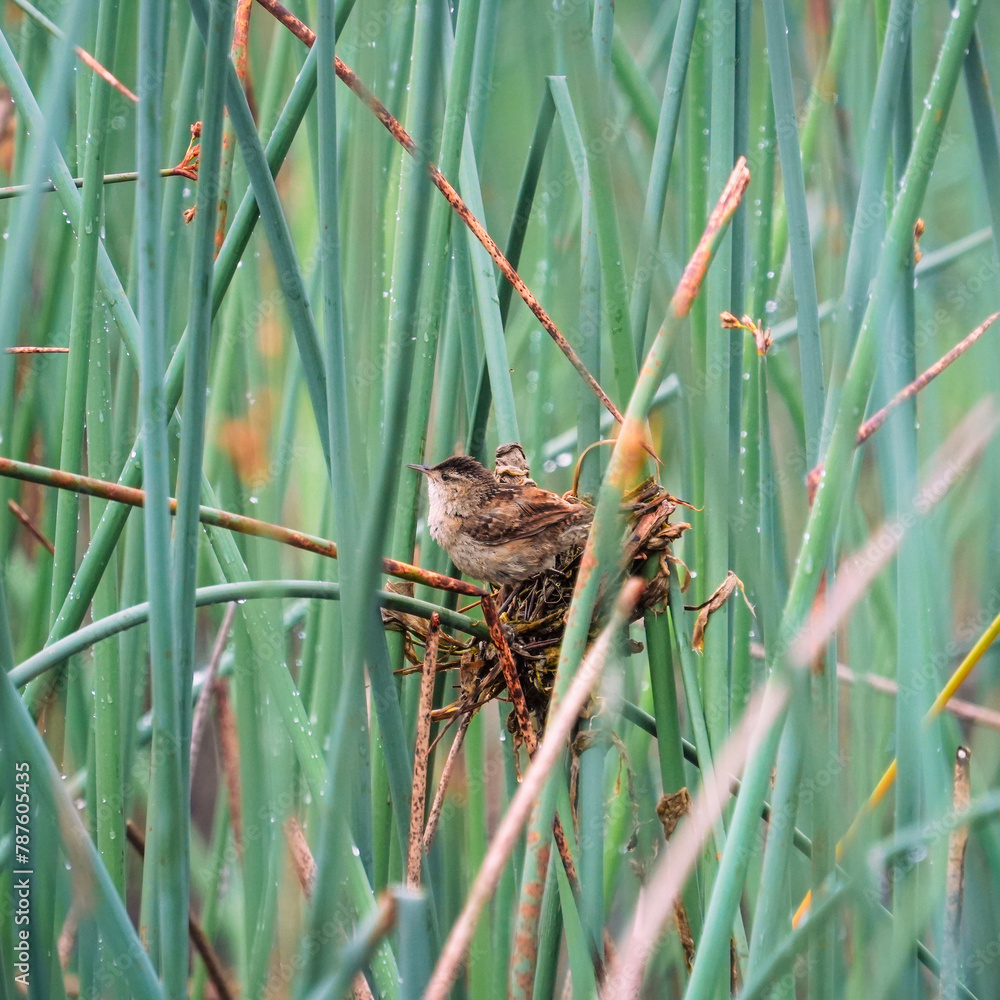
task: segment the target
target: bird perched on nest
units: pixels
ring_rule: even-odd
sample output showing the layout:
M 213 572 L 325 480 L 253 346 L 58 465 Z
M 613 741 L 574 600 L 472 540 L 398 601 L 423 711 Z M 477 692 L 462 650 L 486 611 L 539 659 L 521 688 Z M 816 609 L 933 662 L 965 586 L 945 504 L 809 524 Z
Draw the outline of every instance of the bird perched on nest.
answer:
M 496 584 L 516 584 L 554 568 L 557 556 L 584 544 L 593 519 L 593 508 L 579 501 L 575 502 L 536 486 L 520 483 L 500 482 L 479 462 L 469 456 L 455 456 L 434 466 L 408 465 L 427 477 L 429 498 L 428 524 L 432 538 L 446 550 L 458 568 L 469 575 Z

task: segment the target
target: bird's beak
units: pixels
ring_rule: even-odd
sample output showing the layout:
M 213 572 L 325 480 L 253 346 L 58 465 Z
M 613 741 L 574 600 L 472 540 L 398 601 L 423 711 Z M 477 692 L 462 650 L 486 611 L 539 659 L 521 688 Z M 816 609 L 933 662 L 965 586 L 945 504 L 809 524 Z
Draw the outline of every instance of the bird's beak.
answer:
M 431 470 L 431 466 L 412 464 L 407 464 L 407 467 L 414 470 L 424 474 L 429 474 Z

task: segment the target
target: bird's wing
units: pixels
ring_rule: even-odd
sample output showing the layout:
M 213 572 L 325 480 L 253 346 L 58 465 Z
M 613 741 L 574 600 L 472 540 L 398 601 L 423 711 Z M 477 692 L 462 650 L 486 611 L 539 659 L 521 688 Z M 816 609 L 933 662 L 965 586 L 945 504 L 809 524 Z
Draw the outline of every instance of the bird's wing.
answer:
M 550 527 L 563 522 L 581 521 L 592 517 L 592 509 L 582 504 L 573 504 L 556 495 L 541 489 L 519 489 L 510 498 L 517 513 L 516 517 L 509 516 L 512 507 L 504 504 L 499 506 L 507 511 L 507 515 L 482 512 L 474 519 L 468 519 L 463 526 L 464 530 L 482 544 L 496 546 L 523 539 L 528 539 L 536 537 Z

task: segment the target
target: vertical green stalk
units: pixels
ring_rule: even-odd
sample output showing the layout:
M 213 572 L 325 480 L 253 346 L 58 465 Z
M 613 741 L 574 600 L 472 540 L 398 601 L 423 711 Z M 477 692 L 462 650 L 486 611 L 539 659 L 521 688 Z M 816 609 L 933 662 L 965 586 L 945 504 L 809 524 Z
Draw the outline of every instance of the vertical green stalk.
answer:
M 798 318 L 798 339 L 805 426 L 804 450 L 808 469 L 818 460 L 824 399 L 823 370 L 820 348 L 818 306 L 814 268 L 788 46 L 788 32 L 783 3 L 767 0 L 764 7 L 776 131 L 787 212 L 792 275 Z M 836 739 L 836 670 L 832 663 L 815 679 L 810 723 L 816 737 L 806 744 L 809 780 L 829 772 Z M 832 826 L 829 797 L 814 796 L 811 805 L 814 842 L 812 887 L 819 888 L 833 859 L 833 844 L 828 832 Z M 810 983 L 817 1000 L 831 996 L 834 989 L 833 940 L 829 935 L 819 935 L 811 950 Z M 782 872 L 784 858 L 778 849 L 773 852 L 766 872 L 773 880 Z M 777 893 L 782 880 L 763 889 Z M 777 827 L 778 837 L 782 838 L 783 827 Z
M 81 218 L 77 233 L 78 249 L 69 342 L 70 347 L 59 468 L 69 472 L 82 472 L 83 429 L 77 417 L 85 411 L 94 309 L 97 261 L 102 219 L 104 156 L 111 91 L 108 85 L 95 74 L 91 93 L 90 112 L 87 129 L 89 137 L 85 150 Z M 51 609 L 58 609 L 71 585 L 75 564 L 77 527 L 81 497 L 69 491 L 60 491 L 57 501 L 56 550 L 52 586 Z M 102 54 L 96 58 L 110 62 L 114 52 L 117 23 L 117 3 L 101 3 L 97 39 Z
M 333 0 L 320 3 L 316 47 L 319 59 L 318 104 L 321 139 L 319 146 L 319 186 L 320 216 L 319 263 L 322 280 L 324 359 L 330 396 L 328 434 L 332 448 L 330 469 L 336 527 L 340 541 L 339 576 L 344 597 L 338 610 L 344 634 L 362 629 L 363 597 L 358 589 L 359 552 L 356 540 L 360 520 L 353 487 L 350 409 L 346 372 L 340 248 L 336 80 L 334 71 L 335 7 Z M 345 834 L 342 819 L 358 764 L 356 746 L 348 743 L 349 714 L 357 710 L 363 681 L 363 659 L 356 657 L 358 647 L 348 639 L 342 646 L 341 677 L 333 716 L 329 723 L 327 758 L 330 788 L 322 818 L 320 849 L 318 853 L 319 870 L 332 886 L 340 885 Z M 340 901 L 340 891 L 314 894 L 309 924 L 314 933 L 335 917 Z M 314 981 L 332 968 L 332 953 L 324 962 L 313 957 L 308 967 Z
M 70 342 L 74 342 L 74 326 L 85 364 L 87 384 L 87 456 L 90 475 L 107 478 L 114 476 L 111 376 L 112 357 L 109 332 L 100 329 L 91 346 L 90 333 L 95 324 L 94 307 L 98 256 L 103 220 L 103 172 L 112 90 L 100 77 L 93 76 L 87 130 L 89 138 L 84 155 L 81 225 L 77 228 L 78 252 Z M 94 650 L 93 800 L 92 813 L 96 844 L 116 890 L 124 900 L 126 888 L 126 844 L 125 829 L 126 789 L 122 767 L 123 707 L 117 643 L 102 643 Z M 101 65 L 112 66 L 117 33 L 119 8 L 118 0 L 106 0 L 100 5 L 94 54 Z M 117 610 L 118 580 L 116 563 L 111 560 L 94 597 L 93 614 L 97 619 Z M 113 956 L 102 940 L 96 966 L 104 974 L 112 968 Z M 96 525 L 108 504 L 94 497 L 89 502 L 90 522 Z M 74 549 L 76 542 L 75 519 L 65 537 Z M 71 414 L 68 381 L 65 415 Z M 64 419 L 64 445 L 66 428 L 74 425 L 74 419 Z M 60 507 L 67 494 L 60 494 Z M 66 596 L 60 593 L 58 603 Z
M 554 814 L 554 782 L 550 782 L 532 810 L 526 833 L 527 843 L 515 918 L 514 933 L 511 949 L 509 980 L 507 990 L 508 1000 L 528 1000 L 532 995 L 540 949 L 545 943 L 539 940 L 539 924 L 548 872 L 551 864 L 559 865 L 561 861 L 552 859 L 552 826 Z M 506 919 L 503 914 L 495 912 L 494 919 Z
M 707 95 L 710 88 L 707 53 L 710 44 L 706 10 L 702 8 L 698 11 L 688 64 L 689 83 L 686 88 L 685 157 L 685 252 L 692 252 L 704 229 L 706 220 L 709 114 Z M 700 296 L 693 303 L 690 313 L 690 383 L 685 392 L 688 437 L 687 448 L 687 486 L 692 504 L 704 507 L 705 468 L 706 460 L 703 433 L 706 409 L 705 388 L 708 384 L 707 361 L 707 310 L 705 298 Z M 701 571 L 705 570 L 707 531 L 695 536 L 693 565 Z
M 895 29 L 886 33 L 864 146 L 862 175 L 853 224 L 840 307 L 837 344 L 830 370 L 830 385 L 825 422 L 829 425 L 840 408 L 836 397 L 865 311 L 869 286 L 879 248 L 879 241 L 884 223 L 884 185 L 892 132 L 891 124 L 896 112 L 901 86 L 914 0 L 892 0 L 887 17 Z
M 272 174 L 243 89 L 231 62 L 226 62 L 226 106 L 237 137 L 264 228 L 274 257 L 277 274 L 296 340 L 307 387 L 327 463 L 330 457 L 327 389 L 324 378 L 325 372 L 314 319 L 300 266 L 293 247 L 287 219 L 282 209 Z M 190 0 L 191 9 L 203 37 L 207 37 L 208 25 L 207 0 Z
M 645 351 L 645 332 L 648 319 L 651 291 L 668 182 L 680 116 L 684 87 L 701 0 L 682 0 L 674 33 L 653 153 L 638 246 L 631 304 L 631 325 L 637 348 L 637 356 L 640 360 Z
M 486 366 L 489 374 L 490 388 L 497 431 L 501 443 L 520 441 L 520 437 L 506 340 L 504 336 L 504 323 L 496 287 L 492 260 L 471 231 L 467 230 L 462 235 L 467 241 L 468 264 L 471 272 L 479 323 L 482 333 Z M 477 165 L 468 130 L 466 130 L 463 154 L 459 173 L 460 183 L 470 210 L 479 220 L 485 217 Z
M 53 835 L 58 824 L 65 849 L 75 864 L 75 872 L 94 903 L 94 915 L 110 951 L 118 958 L 117 972 L 125 982 L 126 995 L 156 998 L 165 996 L 147 954 L 93 844 L 82 825 L 68 791 L 25 707 L 8 676 L 12 661 L 6 610 L 6 598 L 0 581 L 0 691 L 0 718 L 4 723 L 5 740 L 0 741 L 0 770 L 7 775 L 14 774 L 15 761 L 28 763 L 30 770 L 34 818 L 47 817 L 46 827 Z M 44 927 L 39 920 L 40 946 L 45 944 Z M 56 941 L 54 934 L 48 941 L 54 953 Z
M 194 243 L 192 249 L 188 327 L 188 351 L 184 372 L 185 419 L 182 426 L 176 492 L 178 507 L 172 557 L 171 592 L 172 597 L 173 661 L 177 689 L 183 799 L 174 805 L 186 816 L 190 782 L 189 751 L 191 720 L 191 687 L 194 669 L 196 622 L 194 594 L 196 584 L 201 530 L 198 513 L 202 488 L 202 465 L 205 437 L 209 359 L 211 338 L 215 224 L 217 215 L 224 105 L 225 72 L 232 35 L 234 0 L 215 0 L 212 6 L 208 33 L 204 84 Z M 185 830 L 183 843 L 174 847 L 183 853 L 186 880 L 189 846 Z M 149 477 L 149 452 L 145 451 Z M 187 884 L 182 894 L 186 906 Z M 161 894 L 168 883 L 160 883 Z
M 775 124 L 787 212 L 793 283 L 795 293 L 799 352 L 805 419 L 805 450 L 808 467 L 812 468 L 818 460 L 824 400 L 823 364 L 820 350 L 818 304 L 796 112 L 792 83 L 786 19 L 782 0 L 764 0 L 764 15 L 774 106 Z
M 896 700 L 895 722 L 897 773 L 895 792 L 895 822 L 897 831 L 922 821 L 925 798 L 925 760 L 933 754 L 929 745 L 941 729 L 926 730 L 922 720 L 931 700 L 929 690 L 922 697 L 917 694 L 925 686 L 921 680 L 922 667 L 929 659 L 928 617 L 924 612 L 931 599 L 926 587 L 923 525 L 914 524 L 901 540 L 897 561 L 896 594 L 896 677 L 900 695 Z M 887 330 L 884 380 L 893 394 L 916 378 L 914 258 L 909 252 L 900 269 L 893 294 L 894 301 Z M 897 517 L 910 510 L 919 485 L 916 398 L 906 400 L 892 419 L 888 438 L 878 443 L 890 449 L 889 467 L 893 481 L 886 485 L 894 495 L 886 506 Z M 913 90 L 912 38 L 904 61 L 900 103 L 894 123 L 893 187 L 902 180 L 913 140 L 912 94 Z M 896 908 L 904 903 L 903 881 L 911 883 L 911 891 L 927 892 L 926 873 L 916 870 L 906 879 L 894 878 L 893 897 Z M 899 981 L 899 990 L 913 994 L 919 989 L 920 971 L 915 955 L 904 965 Z M 834 944 L 831 930 L 828 944 Z
M 201 91 L 203 45 L 192 18 L 188 23 L 182 65 L 176 93 L 177 105 L 170 137 L 165 152 L 166 162 L 172 164 L 180 163 L 191 140 L 190 126 L 197 118 L 196 103 Z M 176 179 L 164 185 L 161 219 L 166 244 L 181 251 L 170 253 L 164 265 L 165 287 L 174 288 L 177 275 L 182 274 L 185 255 L 181 248 L 186 245 L 183 197 L 187 181 Z M 183 302 L 177 302 L 172 295 L 167 297 L 165 322 L 168 331 L 174 329 L 174 320 Z
M 837 80 L 851 42 L 856 40 L 859 25 L 869 0 L 845 0 L 834 13 L 833 33 L 826 59 L 816 72 L 802 119 L 799 144 L 803 174 L 808 176 L 815 159 L 820 126 L 827 116 L 823 113 L 824 105 L 837 103 Z M 788 219 L 785 203 L 780 201 L 775 205 L 773 242 L 769 244 L 771 248 L 770 259 L 774 274 L 773 287 L 777 288 L 788 247 Z
M 733 272 L 744 263 L 734 259 L 731 233 L 722 242 L 716 260 L 706 279 L 706 300 L 708 312 L 704 405 L 700 445 L 706 454 L 704 487 L 705 513 L 703 530 L 706 548 L 705 587 L 712 590 L 723 581 L 730 567 L 730 499 L 733 488 L 730 446 L 730 400 L 731 336 L 743 336 L 739 331 L 720 330 L 717 318 L 722 311 L 732 309 Z M 713 200 L 722 189 L 735 163 L 735 65 L 736 19 L 730 16 L 728 0 L 716 0 L 712 7 L 711 131 L 708 170 L 708 190 Z M 729 673 L 732 641 L 727 613 L 707 632 L 702 670 L 707 728 L 714 754 L 721 747 L 730 728 Z
M 599 721 L 591 720 L 589 725 L 581 726 L 579 738 L 579 777 L 577 811 L 579 816 L 579 868 L 581 891 L 578 907 L 581 920 L 589 948 L 603 959 L 604 955 L 603 934 L 607 901 L 604 897 L 603 875 L 605 840 L 604 830 L 605 820 L 605 762 L 610 746 L 605 728 Z
M 776 775 L 759 889 L 756 904 L 747 973 L 748 980 L 758 971 L 778 946 L 783 934 L 790 930 L 789 914 L 793 901 L 789 891 L 793 836 L 798 805 L 803 759 L 803 735 L 801 721 L 793 712 L 781 737 L 776 764 Z M 783 996 L 794 997 L 794 989 L 788 989 Z
M 215 0 L 212 7 L 207 44 L 195 236 L 192 251 L 190 308 L 187 328 L 189 345 L 184 374 L 185 419 L 182 428 L 176 493 L 178 504 L 173 555 L 173 577 L 172 581 L 175 665 L 180 693 L 190 691 L 194 671 L 195 621 L 194 595 L 198 563 L 199 521 L 211 335 L 214 240 L 217 217 L 224 107 L 225 70 L 233 32 L 234 0 Z M 190 698 L 183 697 L 182 729 L 185 746 L 190 739 Z
M 160 226 L 160 164 L 166 23 L 165 9 L 147 0 L 140 10 L 137 219 L 139 246 L 140 385 L 144 461 L 143 484 L 146 493 L 145 528 L 146 577 L 151 607 L 149 628 L 154 732 L 150 808 L 147 823 L 147 847 L 142 909 L 152 952 L 156 957 L 167 995 L 178 1000 L 186 994 L 188 886 L 187 853 L 188 798 L 184 778 L 184 746 L 181 709 L 182 696 L 172 646 L 172 614 L 169 577 L 162 569 L 169 564 L 170 541 L 168 416 L 163 381 L 166 365 L 163 268 L 165 253 Z
M 580 335 L 578 352 L 581 360 L 588 370 L 600 381 L 601 341 L 601 328 L 600 259 L 589 176 L 584 162 L 583 182 L 580 186 L 583 205 L 581 216 L 581 250 L 579 324 Z M 600 403 L 588 387 L 581 382 L 578 387 L 579 399 L 577 411 L 577 450 L 580 455 L 590 445 L 600 439 Z M 601 454 L 595 451 L 585 462 L 580 475 L 580 495 L 596 496 L 600 484 Z M 568 130 L 570 124 L 561 112 L 564 130 Z
M 450 254 L 453 215 L 450 205 L 442 198 L 436 198 L 432 204 L 428 243 L 430 254 L 428 272 L 424 280 L 419 324 L 417 328 L 417 347 L 402 456 L 406 461 L 419 462 L 423 453 L 435 371 L 439 331 L 444 315 L 446 278 Z M 472 68 L 480 9 L 479 0 L 471 0 L 459 7 L 442 134 L 437 162 L 443 175 L 450 178 L 457 175 L 466 126 Z M 400 484 L 391 555 L 406 560 L 412 559 L 416 520 L 416 506 L 420 476 L 405 476 Z M 441 399 L 436 418 L 441 423 L 454 423 L 457 416 L 457 398 L 451 386 L 446 383 L 441 386 Z M 455 229 L 456 239 L 464 238 L 463 230 Z
M 608 77 L 607 51 L 595 39 L 593 44 L 584 20 L 584 11 L 573 9 L 569 13 L 565 27 L 570 36 L 567 48 L 574 85 L 579 88 L 574 103 L 579 112 L 592 194 L 598 243 L 600 251 L 603 306 L 607 319 L 615 381 L 619 394 L 624 398 L 631 392 L 636 380 L 635 349 L 631 331 L 627 282 L 610 156 L 610 151 L 621 132 L 612 117 L 607 90 L 600 82 Z M 595 10 L 595 25 L 604 24 L 604 46 L 609 47 L 611 43 L 610 21 L 613 13 L 613 4 L 599 5 Z

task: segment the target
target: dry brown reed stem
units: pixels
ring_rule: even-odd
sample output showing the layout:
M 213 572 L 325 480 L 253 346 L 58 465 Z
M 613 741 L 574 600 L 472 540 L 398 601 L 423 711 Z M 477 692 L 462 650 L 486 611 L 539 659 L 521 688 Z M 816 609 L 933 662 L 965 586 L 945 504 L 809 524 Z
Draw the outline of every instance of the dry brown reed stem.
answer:
M 737 210 L 752 176 L 745 157 L 740 155 L 710 215 L 703 233 L 695 250 L 685 268 L 671 301 L 671 305 L 676 316 L 686 316 L 698 295 L 710 261 L 718 232 L 728 221 Z
M 63 975 L 67 996 L 80 995 L 78 981 L 74 993 L 73 984 L 67 983 L 65 974 L 76 943 L 81 912 L 84 908 L 84 903 L 82 897 L 74 896 L 60 932 L 57 943 L 57 953 L 59 962 Z M 19 982 L 19 996 L 21 991 Z M 28 994 L 25 989 L 24 995 Z
M 55 183 L 50 179 L 38 185 L 24 184 L 0 187 L 0 201 L 22 196 L 36 189 L 42 192 L 51 193 L 57 190 Z M 69 354 L 69 347 L 16 347 L 6 348 L 7 353 L 22 354 Z M 164 178 L 179 176 L 197 180 L 197 171 L 182 163 L 174 167 L 162 168 L 158 173 Z M 105 186 L 116 184 L 137 182 L 138 174 L 135 170 L 104 175 L 103 180 Z M 69 181 L 77 188 L 83 188 L 83 179 L 77 176 Z
M 226 646 L 235 616 L 236 602 L 230 602 L 227 606 L 222 623 L 217 634 L 193 716 L 190 745 L 190 773 L 193 779 L 195 774 L 206 723 L 208 718 L 208 708 L 219 665 Z
M 253 0 L 238 0 L 235 16 L 231 54 L 237 77 L 247 96 L 248 104 L 253 112 L 254 104 L 248 73 L 249 61 L 249 29 Z M 230 196 L 231 169 L 223 169 L 218 199 L 217 218 L 215 236 L 215 253 L 217 257 L 225 240 Z M 231 154 L 230 149 L 234 140 L 234 135 L 227 111 L 225 126 L 222 137 L 223 163 L 229 162 L 231 167 Z
M 537 737 L 530 719 L 530 713 L 520 680 L 514 659 L 504 635 L 496 606 L 491 596 L 486 595 L 480 600 L 484 619 L 490 632 L 491 639 L 497 651 L 509 695 L 511 700 L 520 736 L 530 757 L 534 754 L 537 744 Z
M 731 777 L 741 774 L 745 765 L 759 748 L 762 739 L 783 711 L 788 695 L 787 688 L 772 679 L 763 690 L 754 695 L 733 732 L 715 761 L 715 766 L 693 801 L 689 814 L 679 824 L 668 848 L 661 853 L 655 869 L 637 904 L 630 928 L 609 968 L 600 992 L 601 1000 L 635 1000 L 639 995 L 646 966 L 666 923 L 674 914 L 676 904 L 690 873 L 699 859 L 706 839 L 711 835 L 730 796 Z
M 627 581 L 618 600 L 614 616 L 587 653 L 554 714 L 549 720 L 542 741 L 499 826 L 469 893 L 465 906 L 449 935 L 425 991 L 424 1000 L 445 1000 L 464 960 L 479 916 L 492 895 L 535 802 L 550 774 L 563 754 L 568 739 L 603 670 L 609 655 L 612 641 L 640 597 L 643 587 L 642 581 L 633 578 Z
M 145 506 L 145 491 L 120 484 L 0 457 L 0 476 L 65 489 L 138 507 Z M 337 546 L 334 542 L 268 522 L 201 505 L 198 516 L 202 523 L 254 536 L 262 537 L 331 558 L 337 558 Z M 382 571 L 386 574 L 424 584 L 433 588 L 478 597 L 487 592 L 472 584 L 385 557 L 382 561 Z M 169 498 L 170 512 L 176 514 L 176 499 Z
M 423 850 L 428 760 L 434 685 L 437 666 L 437 655 L 440 630 L 440 617 L 436 611 L 431 616 L 424 653 L 416 723 L 416 736 L 415 740 L 406 882 L 408 888 L 416 890 L 420 888 Z
M 453 186 L 427 157 L 428 172 L 434 185 L 439 189 L 456 213 L 484 247 L 503 274 L 588 386 L 620 425 L 623 420 L 622 415 L 519 275 L 481 223 L 475 217 Z M 335 57 L 335 69 L 338 76 L 372 112 L 402 147 L 415 159 L 421 160 L 419 147 L 401 124 L 375 95 L 339 57 Z M 276 0 L 256 0 L 309 48 L 315 43 L 316 34 Z
M 13 499 L 8 499 L 8 506 L 9 509 L 28 532 L 48 551 L 50 555 L 54 555 L 54 545 L 42 532 L 35 524 L 25 510 Z
M 284 825 L 290 860 L 298 878 L 304 895 L 307 900 L 311 899 L 315 882 L 316 864 L 303 830 L 297 816 L 290 815 Z
M 1000 732 L 1000 712 L 960 699 L 952 699 L 946 707 L 949 714 L 974 724 L 980 724 Z M 844 664 L 838 663 L 837 668 L 838 679 L 847 684 L 857 684 L 862 683 L 877 691 L 894 696 L 898 696 L 898 684 L 889 677 L 866 673 L 856 673 Z
M 138 104 L 138 97 L 90 54 L 80 46 L 74 45 L 74 51 L 78 58 L 96 74 L 103 79 L 133 103 Z M 65 39 L 65 33 L 53 22 L 29 3 L 24 0 L 14 0 L 15 4 L 23 10 L 34 21 L 45 29 L 56 38 Z
M 74 46 L 74 50 L 79 59 L 94 72 L 133 103 L 138 104 L 138 96 L 112 74 L 85 50 L 78 46 Z
M 856 446 L 863 444 L 884 424 L 895 408 L 908 399 L 916 395 L 971 347 L 1000 316 L 1000 312 L 996 311 L 914 380 L 902 389 L 883 407 L 861 425 L 856 436 Z M 819 463 L 807 476 L 807 484 L 811 503 L 823 469 L 823 463 Z
M 6 353 L 19 355 L 42 354 L 69 354 L 69 347 L 47 346 L 13 346 L 5 349 Z
M 860 445 L 884 424 L 892 410 L 908 399 L 914 396 L 972 346 L 995 321 L 1000 316 L 1000 312 L 994 313 L 912 382 L 897 393 L 892 400 L 861 425 L 857 433 L 856 444 Z
M 248 41 L 249 29 L 253 0 L 238 0 L 237 8 L 235 14 L 232 48 L 233 63 L 238 77 L 242 85 L 246 88 L 248 79 L 248 67 L 249 45 Z
M 428 854 L 441 816 L 445 794 L 456 762 L 459 756 L 470 724 L 474 713 L 468 712 L 462 716 L 452 743 L 445 760 L 438 786 L 427 820 L 423 835 L 423 852 Z
M 950 1000 L 957 995 L 960 968 L 961 926 L 964 896 L 966 850 L 968 839 L 968 825 L 963 823 L 953 828 L 949 836 L 946 876 L 945 921 L 942 962 L 939 983 L 939 1000 Z M 956 752 L 954 775 L 952 812 L 958 816 L 968 809 L 971 796 L 970 787 L 970 750 L 960 745 Z
M 208 977 L 215 989 L 220 1000 L 235 1000 L 235 995 L 229 988 L 222 963 L 193 913 L 189 912 L 188 924 L 190 940 L 205 964 Z M 126 824 L 126 834 L 129 842 L 142 859 L 145 854 L 145 846 L 144 835 L 132 819 L 127 819 Z
M 238 733 L 235 714 L 228 693 L 228 682 L 224 677 L 216 681 L 213 686 L 213 693 L 215 701 L 220 753 L 222 760 L 233 838 L 239 857 L 243 858 L 241 781 L 239 763 L 240 757 Z
M 817 603 L 793 644 L 792 656 L 800 664 L 810 664 L 821 654 L 833 632 L 865 592 L 872 581 L 894 556 L 908 529 L 944 496 L 979 457 L 1000 424 L 1000 415 L 990 399 L 985 399 L 975 406 L 948 437 L 935 456 L 934 469 L 914 499 L 914 509 L 883 525 L 860 551 L 842 561 L 834 585 L 827 589 L 823 600 Z

